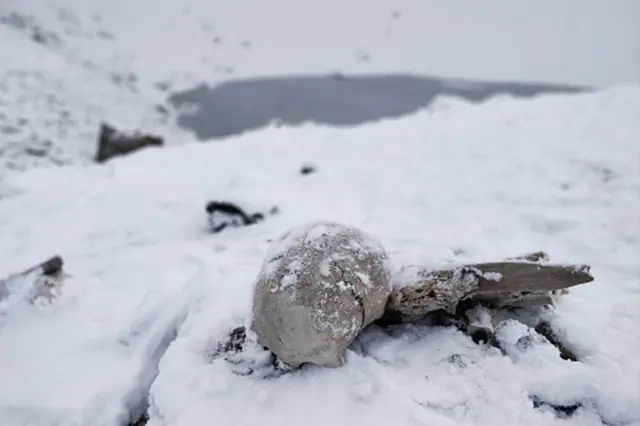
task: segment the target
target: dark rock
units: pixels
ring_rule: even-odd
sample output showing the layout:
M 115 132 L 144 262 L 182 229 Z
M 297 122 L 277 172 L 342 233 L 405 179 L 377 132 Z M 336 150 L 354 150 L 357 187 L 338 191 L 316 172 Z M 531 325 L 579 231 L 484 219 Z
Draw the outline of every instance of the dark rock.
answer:
M 542 321 L 536 325 L 535 330 L 537 333 L 547 339 L 551 344 L 557 348 L 562 359 L 577 362 L 578 358 L 576 354 L 564 344 L 553 329 L 550 323 L 546 321 Z
M 557 417 L 562 418 L 568 418 L 572 416 L 577 410 L 583 406 L 581 403 L 567 404 L 566 405 L 554 404 L 547 402 L 536 396 L 530 398 L 533 404 L 533 408 L 539 409 L 545 407 L 552 409 L 555 413 Z
M 133 421 L 129 423 L 129 426 L 143 426 L 147 424 L 149 420 L 149 418 L 147 414 L 146 413 L 138 419 Z
M 310 164 L 306 164 L 301 167 L 300 172 L 303 175 L 308 175 L 313 173 L 316 172 L 316 167 Z
M 275 378 L 294 370 L 282 363 L 273 352 L 249 339 L 244 326 L 239 326 L 230 331 L 226 339 L 216 343 L 216 347 L 207 357 L 207 361 L 212 362 L 218 359 L 222 359 L 228 363 L 235 374 L 243 376 L 251 376 L 266 379 Z
M 218 233 L 230 227 L 237 227 L 253 225 L 264 220 L 267 215 L 274 215 L 279 213 L 279 207 L 273 206 L 267 213 L 257 212 L 249 214 L 237 204 L 226 201 L 211 201 L 206 204 L 205 209 L 208 219 L 210 229 L 212 233 Z
M 164 145 L 164 138 L 158 136 L 146 134 L 137 134 L 127 135 L 120 132 L 112 126 L 106 123 L 102 123 L 99 131 L 97 152 L 95 158 L 96 163 L 103 163 L 116 156 L 122 156 L 147 147 L 160 147 Z

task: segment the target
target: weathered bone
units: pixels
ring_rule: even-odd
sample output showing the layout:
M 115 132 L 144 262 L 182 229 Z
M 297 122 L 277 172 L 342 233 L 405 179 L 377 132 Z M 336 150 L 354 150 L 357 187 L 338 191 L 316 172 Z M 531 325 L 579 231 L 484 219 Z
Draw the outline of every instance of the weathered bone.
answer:
M 574 265 L 548 264 L 548 255 L 542 251 L 500 262 L 481 263 L 436 270 L 412 265 L 402 268 L 394 278 L 394 287 L 388 303 L 386 315 L 400 318 L 404 321 L 412 321 L 420 319 L 430 312 L 441 309 L 453 314 L 461 300 L 471 299 L 489 307 L 499 308 L 510 307 L 531 307 L 548 305 L 552 303 L 551 295 L 577 285 L 593 281 L 588 265 Z
M 392 278 L 390 290 L 388 258 L 382 246 L 362 231 L 334 223 L 308 224 L 292 230 L 275 241 L 264 263 L 255 288 L 251 328 L 257 337 L 257 343 L 273 352 L 281 363 L 293 368 L 308 362 L 329 367 L 338 367 L 344 363 L 344 351 L 362 329 L 372 322 L 383 325 L 437 318 L 470 334 L 474 340 L 483 340 L 495 345 L 495 337 L 492 324 L 492 308 L 536 308 L 553 304 L 553 296 L 574 286 L 593 281 L 588 265 L 550 264 L 548 254 L 540 252 L 509 258 L 505 261 L 462 265 L 436 270 L 414 265 L 403 266 Z
M 586 265 L 557 265 L 512 261 L 507 262 L 487 263 L 470 265 L 469 268 L 474 268 L 480 270 L 478 288 L 474 291 L 474 295 L 489 294 L 505 291 L 514 292 L 554 291 L 589 282 L 594 279 L 590 274 L 590 268 Z M 501 278 L 491 280 L 490 276 L 498 277 L 492 274 L 500 274 Z
M 293 368 L 307 362 L 332 368 L 343 365 L 345 351 L 362 329 L 383 315 L 390 290 L 390 272 L 387 253 L 377 241 L 365 233 L 355 228 L 328 222 L 320 222 L 306 225 L 293 229 L 274 241 L 263 265 L 254 291 L 252 329 L 257 335 L 258 343 L 274 352 L 282 362 Z

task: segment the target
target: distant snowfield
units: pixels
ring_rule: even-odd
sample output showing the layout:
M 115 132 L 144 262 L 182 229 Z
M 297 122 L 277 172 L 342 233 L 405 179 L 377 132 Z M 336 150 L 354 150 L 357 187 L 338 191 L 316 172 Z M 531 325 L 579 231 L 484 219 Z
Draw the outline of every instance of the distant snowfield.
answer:
M 344 2 L 301 2 L 293 0 L 275 0 L 267 3 L 253 0 L 236 0 L 231 8 L 226 1 L 170 0 L 159 2 L 151 0 L 88 2 L 73 0 L 40 1 L 5 0 L 1 9 L 20 12 L 32 17 L 36 25 L 60 37 L 59 49 L 74 60 L 98 65 L 105 70 L 132 74 L 145 86 L 169 79 L 171 85 L 193 84 L 218 78 L 335 72 L 358 73 L 411 72 L 421 74 L 496 80 L 538 81 L 599 86 L 640 80 L 640 30 L 637 24 L 640 14 L 640 5 L 634 0 L 610 2 L 595 0 L 546 0 L 525 4 L 502 0 L 490 0 L 480 4 L 471 0 L 448 2 L 436 0 L 400 0 L 392 2 L 359 0 Z
M 103 2 L 70 0 L 2 0 L 0 7 L 0 168 L 26 168 L 88 161 L 94 152 L 98 123 L 104 119 L 124 129 L 137 128 L 164 135 L 170 145 L 194 140 L 191 134 L 176 127 L 174 113 L 165 111 L 167 96 L 202 83 L 215 84 L 229 79 L 271 76 L 342 73 L 368 75 L 396 73 L 504 81 L 528 81 L 603 86 L 640 80 L 640 4 L 634 0 L 601 1 L 593 0 L 546 0 L 524 5 L 506 0 L 472 1 L 401 0 L 392 2 L 356 0 L 334 4 L 321 2 L 235 0 L 232 8 L 226 1 L 170 0 L 112 0 Z
M 0 318 L 0 424 L 10 426 L 120 425 L 149 405 L 150 426 L 192 426 L 206 420 L 221 425 L 425 425 L 638 426 L 640 422 L 640 310 L 640 222 L 640 143 L 640 85 L 628 85 L 589 94 L 542 96 L 531 102 L 501 97 L 476 106 L 459 100 L 441 100 L 436 108 L 401 118 L 345 130 L 313 125 L 263 129 L 217 143 L 184 145 L 140 153 L 102 166 L 78 166 L 6 174 L 0 182 L 0 277 L 19 270 L 55 253 L 63 255 L 69 275 L 61 297 L 50 306 L 0 305 L 5 317 Z M 225 362 L 206 358 L 217 338 L 247 318 L 252 287 L 269 240 L 293 226 L 319 219 L 336 221 L 361 228 L 376 236 L 390 252 L 394 264 L 442 264 L 494 260 L 536 250 L 547 250 L 555 261 L 591 264 L 595 282 L 576 288 L 559 303 L 554 321 L 580 356 L 581 363 L 563 361 L 545 346 L 512 347 L 508 356 L 476 344 L 455 330 L 413 327 L 392 336 L 371 330 L 362 337 L 360 352 L 350 352 L 346 366 L 336 370 L 310 368 L 269 381 L 235 376 Z M 205 228 L 204 203 L 211 198 L 237 200 L 258 210 L 278 204 L 282 213 L 258 225 L 209 235 Z M 533 395 L 553 404 L 586 404 L 567 419 L 557 418 L 552 411 L 533 407 Z M 501 338 L 514 344 L 527 330 L 512 323 Z M 301 177 L 298 168 L 309 160 L 317 165 L 317 173 Z

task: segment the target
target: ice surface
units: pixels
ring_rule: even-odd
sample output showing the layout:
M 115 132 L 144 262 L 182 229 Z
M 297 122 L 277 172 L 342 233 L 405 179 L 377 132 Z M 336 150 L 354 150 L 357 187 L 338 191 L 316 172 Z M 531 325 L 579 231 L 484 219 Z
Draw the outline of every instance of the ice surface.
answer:
M 221 425 L 337 425 L 394 424 L 587 426 L 604 424 L 629 425 L 640 422 L 640 333 L 640 268 L 639 175 L 640 86 L 622 86 L 593 94 L 541 97 L 533 101 L 499 99 L 480 105 L 464 105 L 347 130 L 307 125 L 298 129 L 270 128 L 217 144 L 193 144 L 139 153 L 104 166 L 80 166 L 6 174 L 0 184 L 12 190 L 0 202 L 0 276 L 5 276 L 59 252 L 69 275 L 60 298 L 48 307 L 26 305 L 12 313 L 0 332 L 0 425 L 116 425 L 144 407 L 150 384 L 150 426 L 190 426 L 206 419 Z M 237 376 L 223 359 L 212 360 L 209 353 L 231 328 L 244 324 L 250 311 L 251 291 L 271 240 L 293 227 L 321 219 L 357 226 L 381 241 L 396 265 L 456 264 L 489 261 L 544 249 L 558 262 L 591 264 L 595 282 L 577 287 L 561 300 L 551 321 L 582 361 L 578 363 L 563 362 L 545 342 L 527 339 L 528 328 L 507 322 L 498 329 L 508 353 L 476 345 L 455 329 L 404 326 L 387 333 L 369 329 L 348 355 L 346 367 L 335 370 L 308 368 L 270 380 Z M 281 213 L 251 227 L 231 229 L 208 235 L 203 205 L 221 193 L 251 203 L 280 206 Z M 552 411 L 533 407 L 533 396 L 558 404 L 588 401 L 568 419 L 556 419 Z M 312 179 L 298 175 L 299 166 L 312 158 L 318 169 Z

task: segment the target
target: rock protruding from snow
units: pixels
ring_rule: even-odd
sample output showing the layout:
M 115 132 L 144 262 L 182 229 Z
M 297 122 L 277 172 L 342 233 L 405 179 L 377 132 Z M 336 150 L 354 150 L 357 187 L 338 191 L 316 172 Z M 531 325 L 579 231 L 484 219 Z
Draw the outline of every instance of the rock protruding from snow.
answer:
M 281 361 L 292 367 L 307 363 L 330 367 L 338 367 L 344 364 L 344 352 L 362 329 L 382 316 L 391 290 L 391 275 L 388 256 L 384 249 L 375 239 L 358 229 L 331 222 L 316 222 L 299 227 L 289 231 L 274 241 L 263 264 L 254 292 L 252 327 L 257 336 L 259 343 L 274 352 Z
M 95 161 L 99 163 L 105 162 L 114 157 L 128 154 L 147 147 L 160 147 L 164 145 L 164 139 L 159 136 L 138 133 L 128 134 L 121 132 L 111 125 L 103 122 L 100 127 L 98 139 L 97 151 L 95 157 Z

